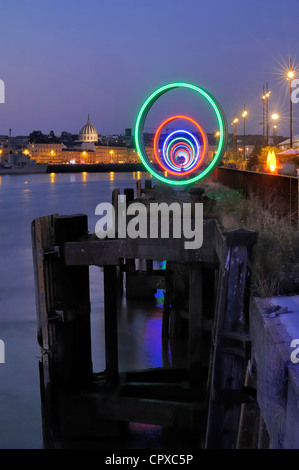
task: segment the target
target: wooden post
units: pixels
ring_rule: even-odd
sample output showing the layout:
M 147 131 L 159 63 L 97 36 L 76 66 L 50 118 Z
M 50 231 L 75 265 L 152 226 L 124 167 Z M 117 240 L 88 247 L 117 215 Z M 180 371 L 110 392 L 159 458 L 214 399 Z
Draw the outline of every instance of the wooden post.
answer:
M 53 284 L 53 279 L 55 267 L 55 259 L 45 253 L 50 252 L 54 253 L 52 248 L 54 244 L 54 219 L 58 214 L 35 219 L 32 223 L 31 227 L 32 235 L 32 245 L 36 301 L 37 319 L 37 337 L 39 345 L 45 350 L 49 350 L 48 314 L 55 303 L 53 288 L 49 287 Z
M 112 191 L 112 204 L 114 208 L 115 214 L 115 236 L 117 239 L 118 233 L 118 197 L 120 194 L 120 190 L 121 189 L 117 188 Z
M 202 271 L 199 263 L 190 263 L 189 284 L 189 380 L 191 385 L 199 385 L 201 380 L 200 374 L 201 354 L 202 332 L 202 318 L 203 314 L 202 309 Z
M 163 313 L 162 322 L 162 338 L 168 338 L 169 336 L 169 323 L 170 319 L 171 303 L 171 296 L 170 292 L 172 287 L 172 277 L 170 267 L 169 268 L 170 263 L 168 262 L 166 263 L 165 276 L 165 283 L 166 285 L 164 297 Z
M 117 283 L 117 273 L 116 266 L 108 265 L 104 267 L 104 286 L 105 318 L 105 340 L 106 362 L 106 373 L 107 383 L 111 386 L 117 385 L 118 381 L 118 336 L 117 321 L 117 296 L 115 291 L 115 287 Z
M 249 261 L 252 247 L 256 241 L 256 233 L 251 231 L 239 229 L 228 233 L 226 239 L 228 250 L 226 259 L 222 266 L 221 278 L 219 295 L 215 318 L 216 322 L 214 343 L 215 347 L 213 354 L 207 428 L 205 446 L 209 449 L 236 449 L 237 441 L 241 408 L 242 403 L 251 398 L 243 393 L 244 387 L 245 375 L 248 359 L 248 321 L 247 317 L 249 284 L 250 276 Z
M 132 188 L 125 188 L 124 190 L 124 194 L 126 198 L 126 201 L 127 205 L 134 200 L 134 189 Z
M 142 194 L 141 182 L 140 178 L 139 181 L 138 179 L 136 183 L 137 193 L 137 197 L 138 199 L 141 198 Z
M 144 189 L 147 190 L 153 189 L 152 188 L 152 180 L 148 179 L 145 180 L 145 185 Z
M 128 284 L 127 280 L 129 276 L 134 273 L 135 275 L 135 259 L 126 258 L 125 262 L 126 278 L 126 287 Z M 132 188 L 125 188 L 124 190 L 124 194 L 126 197 L 126 208 L 134 199 L 134 189 Z M 128 288 L 126 291 L 126 295 L 128 296 Z M 137 187 L 137 195 L 138 193 L 138 185 Z M 141 183 L 140 179 L 138 181 Z
M 49 321 L 51 342 L 49 346 L 52 369 L 55 379 L 64 386 L 78 385 L 90 381 L 92 376 L 90 317 L 89 276 L 89 266 L 65 266 L 63 252 L 64 243 L 68 241 L 76 241 L 88 233 L 88 221 L 86 215 L 73 215 L 71 216 L 59 216 L 54 219 L 54 244 L 60 246 L 61 257 L 57 259 L 55 284 L 56 298 L 56 309 Z

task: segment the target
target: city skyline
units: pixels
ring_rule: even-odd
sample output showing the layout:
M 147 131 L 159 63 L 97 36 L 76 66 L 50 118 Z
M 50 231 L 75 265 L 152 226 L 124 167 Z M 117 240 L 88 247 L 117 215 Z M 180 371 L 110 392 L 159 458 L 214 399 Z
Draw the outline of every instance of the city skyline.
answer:
M 279 0 L 259 2 L 213 1 L 205 3 L 197 0 L 188 0 L 183 3 L 176 0 L 140 2 L 136 0 L 96 2 L 89 0 L 82 4 L 76 0 L 62 4 L 55 0 L 48 7 L 33 0 L 23 4 L 13 1 L 2 7 L 1 45 L 2 61 L 0 77 L 5 83 L 5 103 L 0 105 L 0 135 L 7 134 L 12 128 L 12 135 L 27 135 L 34 130 L 78 133 L 89 112 L 93 124 L 101 135 L 122 134 L 126 128 L 133 128 L 138 111 L 144 100 L 158 85 L 179 80 L 198 84 L 213 94 L 221 104 L 227 117 L 228 129 L 232 133 L 231 119 L 237 114 L 241 123 L 237 133 L 242 134 L 242 111 L 245 105 L 248 112 L 246 119 L 246 134 L 262 134 L 262 89 L 267 81 L 272 93 L 269 102 L 270 113 L 279 113 L 277 134 L 289 137 L 289 103 L 288 88 L 284 72 L 290 56 L 296 66 L 298 53 L 296 33 L 296 19 L 299 7 L 295 0 L 284 2 Z M 294 135 L 299 134 L 299 103 L 293 106 Z

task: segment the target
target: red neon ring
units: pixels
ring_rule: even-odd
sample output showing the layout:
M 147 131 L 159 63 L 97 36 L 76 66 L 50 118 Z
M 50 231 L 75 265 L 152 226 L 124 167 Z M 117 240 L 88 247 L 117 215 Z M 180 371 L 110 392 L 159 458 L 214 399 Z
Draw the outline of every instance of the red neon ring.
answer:
M 203 148 L 202 155 L 197 164 L 193 168 L 188 171 L 183 173 L 184 176 L 195 171 L 203 162 L 204 158 L 206 157 L 207 147 L 207 139 L 205 133 L 201 127 L 196 121 L 189 117 L 181 115 L 177 115 L 166 119 L 159 127 L 156 132 L 153 143 L 154 153 L 157 161 L 162 168 L 169 173 L 177 176 L 179 174 L 171 170 L 163 164 L 158 155 L 157 142 L 159 142 L 160 135 L 163 127 L 170 122 L 176 119 L 185 119 L 193 123 L 200 133 L 203 141 Z
M 179 142 L 176 144 L 175 144 L 174 148 L 171 148 L 169 154 L 171 162 L 175 165 L 174 166 L 176 165 L 175 160 L 176 156 L 179 151 L 181 151 L 180 149 L 176 149 L 177 146 L 182 144 Z M 186 164 L 183 165 L 186 166 L 190 161 L 190 156 L 192 153 L 192 149 L 190 145 L 184 142 L 184 145 L 189 148 L 190 152 L 188 160 Z

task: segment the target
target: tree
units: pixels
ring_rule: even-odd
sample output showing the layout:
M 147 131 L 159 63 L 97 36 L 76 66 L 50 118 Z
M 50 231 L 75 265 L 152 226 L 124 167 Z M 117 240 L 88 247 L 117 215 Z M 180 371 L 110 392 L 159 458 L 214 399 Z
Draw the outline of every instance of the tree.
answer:
M 251 170 L 259 164 L 259 155 L 261 152 L 262 147 L 259 145 L 255 145 L 255 146 L 253 149 L 252 154 L 248 160 L 247 163 L 246 168 L 247 170 Z

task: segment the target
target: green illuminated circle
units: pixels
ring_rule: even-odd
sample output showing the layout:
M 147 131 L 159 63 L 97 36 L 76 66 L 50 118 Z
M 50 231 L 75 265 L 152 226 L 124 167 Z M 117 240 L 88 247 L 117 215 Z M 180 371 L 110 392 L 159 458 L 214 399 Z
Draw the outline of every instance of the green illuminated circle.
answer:
M 151 94 L 143 104 L 137 116 L 135 127 L 135 142 L 137 151 L 142 162 L 146 168 L 154 177 L 163 182 L 174 185 L 184 185 L 193 183 L 204 178 L 212 172 L 220 161 L 224 153 L 225 149 L 227 134 L 227 126 L 225 116 L 219 104 L 214 97 L 206 91 L 198 86 L 183 82 L 176 82 L 161 87 Z M 216 153 L 208 166 L 199 174 L 187 180 L 176 180 L 167 178 L 163 176 L 150 166 L 147 160 L 148 158 L 144 147 L 143 138 L 143 133 L 145 120 L 150 109 L 158 98 L 168 91 L 175 89 L 176 88 L 188 88 L 198 93 L 207 100 L 212 107 L 217 119 L 220 134 Z

